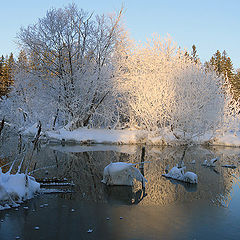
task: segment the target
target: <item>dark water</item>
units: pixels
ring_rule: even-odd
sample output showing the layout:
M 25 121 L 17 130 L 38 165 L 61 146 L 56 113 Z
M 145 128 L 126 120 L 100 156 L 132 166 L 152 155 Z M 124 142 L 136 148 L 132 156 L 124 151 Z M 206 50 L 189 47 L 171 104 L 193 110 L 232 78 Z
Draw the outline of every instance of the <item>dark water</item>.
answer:
M 74 182 L 75 186 L 52 186 L 58 189 L 72 191 L 72 193 L 41 194 L 23 204 L 17 209 L 13 209 L 0 212 L 0 239 L 36 239 L 240 239 L 240 214 L 239 159 L 240 149 L 236 148 L 219 148 L 190 147 L 185 151 L 184 160 L 187 170 L 197 173 L 199 182 L 197 186 L 171 181 L 161 176 L 168 164 L 172 167 L 177 164 L 184 154 L 184 147 L 146 147 L 145 161 L 150 161 L 144 164 L 144 174 L 148 181 L 144 190 L 139 182 L 132 187 L 117 186 L 113 187 L 107 187 L 101 183 L 102 175 L 104 167 L 111 162 L 122 161 L 135 163 L 141 160 L 141 146 L 109 146 L 105 145 L 87 146 L 72 146 L 46 145 L 34 153 L 33 158 L 30 163 L 30 169 L 37 180 Z M 201 165 L 205 159 L 211 159 L 216 156 L 220 158 L 215 168 L 208 168 Z M 1 154 L 7 156 L 2 161 L 9 162 L 15 153 L 6 152 L 6 148 Z M 236 164 L 236 169 L 222 168 L 224 164 Z M 191 160 L 196 160 L 196 164 L 191 164 Z M 89 228 L 92 232 L 88 233 Z

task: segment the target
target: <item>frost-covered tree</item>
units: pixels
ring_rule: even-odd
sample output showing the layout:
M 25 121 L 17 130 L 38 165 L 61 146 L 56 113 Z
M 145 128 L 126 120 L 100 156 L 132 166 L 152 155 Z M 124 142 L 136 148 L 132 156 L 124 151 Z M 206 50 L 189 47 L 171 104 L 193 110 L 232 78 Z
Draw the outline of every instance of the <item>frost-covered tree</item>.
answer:
M 174 133 L 175 137 L 189 140 L 196 136 L 203 134 L 209 131 L 214 131 L 223 125 L 224 115 L 227 100 L 224 90 L 224 82 L 222 78 L 217 76 L 214 71 L 205 71 L 202 65 L 195 63 L 188 57 L 172 42 L 170 38 L 162 39 L 156 35 L 144 44 L 129 43 L 129 48 L 124 47 L 124 52 L 120 44 L 118 53 L 115 90 L 118 97 L 118 104 L 122 106 L 120 115 L 124 117 L 126 126 L 133 127 L 155 132 L 160 135 L 162 130 L 167 128 Z
M 22 78 L 28 78 L 35 83 L 40 82 L 36 87 L 33 83 L 40 101 L 45 102 L 45 105 L 56 107 L 53 115 L 47 116 L 55 119 L 62 120 L 62 124 L 69 124 L 70 129 L 89 125 L 95 114 L 99 114 L 99 110 L 108 96 L 111 78 L 112 78 L 112 64 L 111 62 L 112 54 L 121 32 L 120 22 L 123 10 L 122 9 L 115 14 L 107 16 L 103 15 L 94 17 L 93 15 L 79 9 L 73 4 L 63 8 L 49 10 L 44 18 L 38 20 L 36 24 L 21 29 L 18 35 L 19 42 L 28 57 L 29 66 L 28 71 L 20 71 L 16 76 L 20 83 Z M 36 104 L 32 109 L 39 115 L 39 109 Z M 46 101 L 46 95 L 50 102 Z M 23 77 L 23 73 L 28 74 Z M 98 124 L 104 124 L 103 122 Z

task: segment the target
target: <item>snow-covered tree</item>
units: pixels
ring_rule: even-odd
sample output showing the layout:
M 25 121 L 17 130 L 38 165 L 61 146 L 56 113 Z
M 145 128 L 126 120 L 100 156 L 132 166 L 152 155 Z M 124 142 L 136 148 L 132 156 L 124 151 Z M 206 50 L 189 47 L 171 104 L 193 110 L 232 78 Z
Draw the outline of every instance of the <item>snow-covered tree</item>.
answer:
M 44 18 L 40 19 L 36 24 L 21 29 L 18 35 L 19 43 L 25 51 L 29 60 L 29 70 L 24 72 L 28 75 L 19 77 L 24 73 L 17 74 L 17 78 L 29 78 L 31 74 L 31 81 L 40 82 L 41 87 L 36 88 L 39 93 L 41 101 L 45 101 L 46 105 L 51 105 L 56 107 L 54 116 L 47 116 L 57 118 L 61 115 L 64 124 L 70 123 L 69 125 L 70 129 L 89 125 L 92 119 L 108 96 L 112 73 L 112 69 L 111 59 L 114 48 L 122 30 L 120 24 L 123 8 L 115 14 L 107 16 L 97 16 L 94 20 L 93 15 L 79 9 L 73 4 L 63 8 L 49 10 Z M 44 99 L 50 93 L 49 102 Z M 40 112 L 36 105 L 34 111 Z
M 222 78 L 218 77 L 214 71 L 205 71 L 202 65 L 194 63 L 192 60 L 185 56 L 185 52 L 180 50 L 172 41 L 169 37 L 165 39 L 161 39 L 158 35 L 154 35 L 152 39 L 148 40 L 146 44 L 138 44 L 134 42 L 130 42 L 128 48 L 124 47 L 124 52 L 121 45 L 119 46 L 117 62 L 115 90 L 118 101 L 122 106 L 120 115 L 124 116 L 125 122 L 128 127 L 135 127 L 159 133 L 163 129 L 168 128 L 178 138 L 189 140 L 196 136 L 203 134 L 209 131 L 214 131 L 221 127 L 224 121 L 224 112 L 229 102 L 224 91 L 224 82 Z

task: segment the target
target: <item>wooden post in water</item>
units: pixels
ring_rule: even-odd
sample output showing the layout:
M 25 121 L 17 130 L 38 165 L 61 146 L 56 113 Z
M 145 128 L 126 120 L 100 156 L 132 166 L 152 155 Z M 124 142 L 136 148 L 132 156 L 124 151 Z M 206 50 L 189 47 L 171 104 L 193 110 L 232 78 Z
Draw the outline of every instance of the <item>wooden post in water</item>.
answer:
M 145 147 L 142 147 L 141 158 L 141 163 L 139 167 L 141 173 L 144 177 L 144 165 L 145 151 Z M 142 181 L 142 189 L 145 189 L 143 179 Z
M 179 168 L 184 167 L 184 163 L 183 160 L 185 156 L 186 152 L 188 148 L 187 144 L 184 148 L 183 153 L 178 165 Z

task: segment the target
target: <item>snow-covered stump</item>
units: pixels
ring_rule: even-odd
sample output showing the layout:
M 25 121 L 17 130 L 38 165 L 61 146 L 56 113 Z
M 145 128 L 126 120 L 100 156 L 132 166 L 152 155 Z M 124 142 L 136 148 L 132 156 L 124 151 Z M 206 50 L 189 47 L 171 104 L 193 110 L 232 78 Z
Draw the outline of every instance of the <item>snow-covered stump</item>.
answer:
M 143 187 L 145 187 L 145 182 L 148 182 L 145 178 L 141 173 L 136 167 L 133 166 L 136 164 L 120 162 L 115 162 L 117 163 L 111 163 L 104 168 L 103 178 L 102 183 L 106 184 L 107 185 L 120 185 L 133 186 L 133 180 L 135 179 L 143 184 Z
M 22 173 L 10 174 L 9 172 L 5 173 L 2 173 L 2 169 L 0 167 L 0 210 L 4 210 L 5 209 L 10 208 L 10 206 L 15 207 L 19 205 L 16 203 L 20 203 L 24 201 L 33 197 L 35 193 L 39 191 L 40 189 L 40 184 L 31 176 Z
M 193 184 L 197 184 L 198 180 L 198 178 L 196 174 L 192 172 L 188 172 L 184 173 L 186 167 L 179 168 L 175 166 L 169 172 L 165 174 L 162 174 L 162 176 L 176 180 L 184 182 Z

